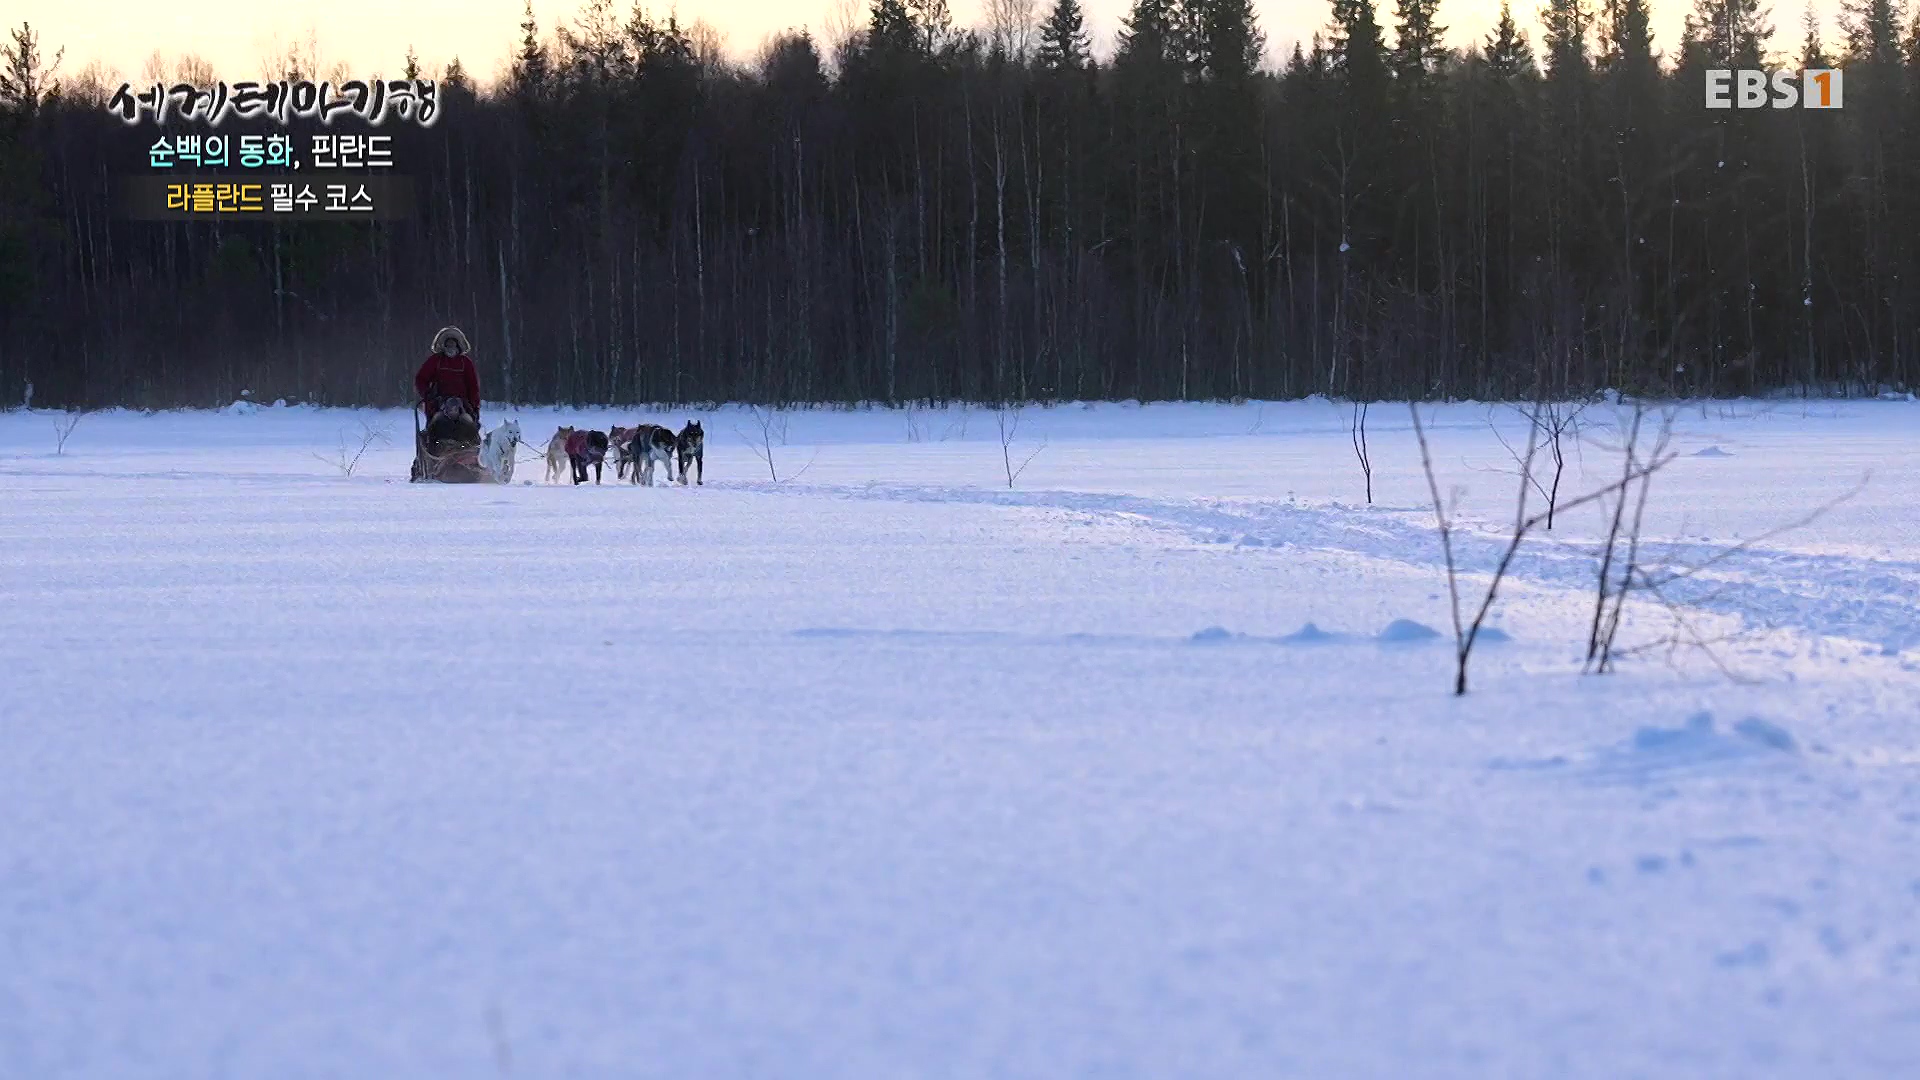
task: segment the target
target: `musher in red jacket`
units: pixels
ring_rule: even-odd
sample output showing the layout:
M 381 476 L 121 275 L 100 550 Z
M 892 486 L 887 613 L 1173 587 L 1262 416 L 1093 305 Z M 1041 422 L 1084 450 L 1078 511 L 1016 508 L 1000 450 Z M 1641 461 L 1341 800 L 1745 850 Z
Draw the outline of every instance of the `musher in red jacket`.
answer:
M 434 425 L 441 420 L 442 403 L 449 400 L 458 401 L 471 425 L 459 424 L 461 437 L 470 433 L 473 441 L 478 442 L 480 392 L 476 368 L 469 354 L 469 341 L 457 327 L 442 328 L 435 336 L 431 353 L 416 373 L 415 381 L 416 391 L 425 408 L 430 438 L 437 439 L 456 435 L 442 423 L 442 434 L 434 434 Z

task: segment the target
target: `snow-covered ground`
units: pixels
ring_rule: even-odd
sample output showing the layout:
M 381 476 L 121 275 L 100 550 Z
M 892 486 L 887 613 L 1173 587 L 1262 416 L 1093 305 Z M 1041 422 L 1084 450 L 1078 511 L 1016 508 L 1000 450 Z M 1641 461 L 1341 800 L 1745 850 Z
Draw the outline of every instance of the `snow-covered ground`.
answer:
M 711 413 L 705 487 L 548 486 L 531 463 L 512 487 L 407 485 L 408 414 L 315 410 L 86 416 L 58 455 L 48 413 L 0 413 L 0 1077 L 1660 1077 L 1892 1077 L 1920 1075 L 1920 408 L 1911 402 L 1709 404 L 1681 412 L 1675 463 L 1656 480 L 1648 516 L 1658 558 L 1684 566 L 1765 537 L 1677 590 L 1713 652 L 1650 650 L 1607 676 L 1582 676 L 1599 508 L 1575 510 L 1525 549 L 1492 620 L 1508 637 L 1477 649 L 1468 697 L 1450 697 L 1449 618 L 1426 490 L 1404 405 L 1370 411 L 1375 504 L 1366 505 L 1343 408 L 1315 403 L 1027 409 L 1009 455 L 1031 463 L 1009 491 L 994 412 L 794 412 L 773 435 L 778 484 L 749 444 L 761 430 L 739 410 Z M 1463 559 L 1490 568 L 1516 482 L 1488 416 L 1517 438 L 1512 410 L 1454 404 L 1427 413 L 1442 483 L 1462 488 Z M 1610 409 L 1598 408 L 1564 486 L 1575 495 L 1615 476 Z M 518 411 L 539 441 L 561 422 L 682 421 L 685 413 Z M 349 477 L 329 463 L 365 424 L 392 434 Z M 1639 610 L 1622 642 L 1672 637 L 1670 615 Z M 1763 536 L 1861 483 L 1860 492 L 1803 529 Z

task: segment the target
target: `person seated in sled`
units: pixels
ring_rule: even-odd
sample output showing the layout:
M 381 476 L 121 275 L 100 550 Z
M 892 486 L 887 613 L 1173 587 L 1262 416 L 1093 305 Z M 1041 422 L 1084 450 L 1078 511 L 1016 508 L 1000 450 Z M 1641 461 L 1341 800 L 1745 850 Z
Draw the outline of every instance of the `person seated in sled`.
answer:
M 430 442 L 437 445 L 447 443 L 471 445 L 479 442 L 480 393 L 476 368 L 470 356 L 468 339 L 458 328 L 449 326 L 435 334 L 431 353 L 416 373 L 415 387 L 428 419 L 427 435 Z
M 427 425 L 426 434 L 429 452 L 442 457 L 455 449 L 476 447 L 481 441 L 479 427 L 465 412 L 463 402 L 458 398 L 451 397 L 440 400 L 439 411 Z

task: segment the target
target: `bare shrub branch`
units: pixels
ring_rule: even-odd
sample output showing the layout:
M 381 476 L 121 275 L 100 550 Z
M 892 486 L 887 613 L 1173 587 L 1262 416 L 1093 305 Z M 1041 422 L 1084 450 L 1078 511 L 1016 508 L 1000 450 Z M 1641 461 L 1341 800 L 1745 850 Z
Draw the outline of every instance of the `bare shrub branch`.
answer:
M 1710 647 L 1716 642 L 1733 639 L 1738 633 L 1708 639 L 1687 620 L 1683 605 L 1669 594 L 1667 587 L 1695 577 L 1777 536 L 1805 527 L 1863 491 L 1872 476 L 1869 472 L 1852 488 L 1784 524 L 1715 551 L 1705 558 L 1687 565 L 1669 561 L 1647 565 L 1642 562 L 1642 529 L 1648 482 L 1643 478 L 1631 520 L 1622 525 L 1626 494 L 1611 508 L 1609 531 L 1598 554 L 1600 569 L 1596 584 L 1596 604 L 1585 669 L 1595 674 L 1612 672 L 1618 658 L 1665 646 L 1670 658 L 1682 648 L 1701 650 L 1727 677 L 1742 681 Z M 1646 594 L 1662 606 L 1673 620 L 1675 630 L 1665 638 L 1625 649 L 1616 644 L 1630 596 Z M 1629 463 L 1636 457 L 1640 422 L 1637 414 L 1623 449 Z M 1661 454 L 1670 440 L 1671 418 L 1669 414 L 1656 441 L 1654 454 Z M 1614 566 L 1624 527 L 1624 551 L 1616 574 Z M 1725 589 L 1710 593 L 1708 600 L 1725 594 Z
M 1586 406 L 1581 402 L 1568 405 L 1543 401 L 1527 406 L 1515 406 L 1516 411 L 1528 421 L 1533 434 L 1541 438 L 1543 447 L 1550 455 L 1553 466 L 1551 481 L 1542 482 L 1531 467 L 1524 465 L 1521 454 L 1502 434 L 1490 414 L 1488 422 L 1490 430 L 1517 464 L 1523 464 L 1522 475 L 1546 502 L 1547 512 L 1544 527 L 1551 532 L 1556 518 L 1558 494 L 1566 466 L 1565 436 L 1572 432 L 1578 449 L 1579 416 Z
M 85 415 L 85 410 L 64 412 L 60 420 L 55 421 L 53 426 L 56 437 L 56 455 L 63 455 L 65 444 L 75 428 Z M 30 401 L 31 389 L 29 384 L 28 396 Z
M 734 429 L 748 444 L 750 449 L 768 466 L 770 477 L 775 483 L 779 482 L 773 447 L 774 415 L 772 410 L 756 405 L 750 407 L 750 413 L 761 434 L 757 443 L 736 425 Z
M 759 431 L 758 441 L 736 425 L 734 429 L 748 445 L 750 450 L 768 466 L 770 478 L 777 484 L 784 481 L 778 473 L 775 452 L 775 442 L 784 447 L 787 442 L 787 418 L 784 411 L 750 405 L 750 413 Z M 818 447 L 802 469 L 783 479 L 788 480 L 797 479 L 808 471 L 818 456 Z
M 1368 403 L 1356 401 L 1353 408 L 1353 415 L 1350 424 L 1350 438 L 1364 476 L 1366 500 L 1369 506 L 1373 503 L 1373 496 L 1371 482 L 1372 475 L 1366 431 L 1366 422 L 1369 408 Z
M 796 480 L 805 475 L 817 459 L 819 451 L 817 446 L 809 457 L 805 465 L 799 470 L 784 478 L 782 482 L 787 482 Z
M 1016 480 L 1047 445 L 1045 439 L 1029 454 L 1017 468 L 1012 464 L 1010 448 L 1016 437 L 1023 413 L 1021 406 L 1008 407 L 1004 406 L 997 410 L 996 418 L 1003 455 L 1003 464 L 1009 490 L 1013 488 Z
M 361 420 L 358 446 L 350 446 L 347 432 L 343 429 L 340 436 L 340 442 L 336 455 L 331 458 L 319 453 L 312 455 L 317 459 L 340 470 L 343 476 L 351 477 L 367 451 L 376 442 L 384 444 L 390 442 L 390 437 L 384 429 L 376 429 L 367 421 Z
M 1446 568 L 1452 625 L 1457 649 L 1465 639 L 1462 627 L 1457 569 L 1452 543 L 1452 529 L 1445 503 L 1441 497 L 1431 458 L 1430 447 L 1419 418 L 1417 404 L 1410 401 L 1409 406 L 1413 424 L 1421 454 L 1424 473 L 1428 483 Z M 1464 693 L 1464 656 L 1460 662 L 1461 684 L 1455 693 Z
M 1512 529 L 1486 589 L 1470 621 L 1463 616 L 1456 560 L 1452 544 L 1452 524 L 1442 502 L 1432 463 L 1430 448 L 1416 403 L 1410 402 L 1409 406 L 1441 538 L 1446 567 L 1456 654 L 1454 695 L 1466 694 L 1468 665 L 1473 646 L 1495 602 L 1501 584 L 1527 535 L 1544 522 L 1550 511 L 1528 512 L 1528 496 L 1533 485 L 1530 472 L 1540 446 L 1541 427 L 1530 424 L 1528 444 L 1520 460 L 1522 468 Z M 1558 509 L 1567 510 L 1602 499 L 1615 492 L 1623 492 L 1671 461 L 1674 457 L 1669 452 L 1627 469 L 1621 480 L 1562 504 Z
M 950 438 L 957 438 L 962 440 L 966 438 L 968 422 L 970 417 L 970 408 L 963 402 L 959 407 L 959 413 L 957 418 L 949 423 L 940 437 L 940 441 L 946 441 Z
M 1589 666 L 1594 664 L 1602 649 L 1602 638 L 1608 619 L 1613 563 L 1626 511 L 1627 499 L 1623 490 L 1621 498 L 1612 504 L 1607 534 L 1601 546 L 1596 593 L 1596 604 L 1591 622 L 1586 660 Z M 1635 407 L 1631 424 L 1622 447 L 1623 472 L 1631 472 L 1645 411 L 1643 407 Z

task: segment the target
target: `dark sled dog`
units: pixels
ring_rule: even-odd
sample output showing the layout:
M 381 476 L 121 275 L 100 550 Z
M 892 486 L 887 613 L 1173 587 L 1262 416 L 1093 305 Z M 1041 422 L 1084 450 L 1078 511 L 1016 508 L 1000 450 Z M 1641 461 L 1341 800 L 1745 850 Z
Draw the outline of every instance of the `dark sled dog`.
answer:
M 689 420 L 685 427 L 674 438 L 679 468 L 679 483 L 683 485 L 687 483 L 689 464 L 697 467 L 697 484 L 704 485 L 704 434 L 699 420 Z
M 674 433 L 669 429 L 655 424 L 642 424 L 637 429 L 631 443 L 631 452 L 633 464 L 631 483 L 653 485 L 656 464 L 665 463 L 668 482 L 672 481 L 674 473 L 674 453 L 676 445 Z
M 602 469 L 608 446 L 607 433 L 595 430 L 573 432 L 566 441 L 566 452 L 572 467 L 574 485 L 586 482 L 588 466 L 592 467 L 594 484 L 600 484 Z

